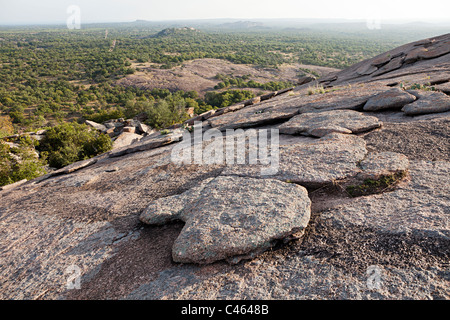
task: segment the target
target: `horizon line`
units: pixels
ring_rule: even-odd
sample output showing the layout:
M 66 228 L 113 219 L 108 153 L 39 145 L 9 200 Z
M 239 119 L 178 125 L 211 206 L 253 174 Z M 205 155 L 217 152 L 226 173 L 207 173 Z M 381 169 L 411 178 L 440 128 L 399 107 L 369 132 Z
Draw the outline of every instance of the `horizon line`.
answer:
M 216 21 L 227 20 L 239 22 L 266 21 L 300 21 L 302 20 L 311 22 L 316 21 L 340 23 L 353 23 L 364 22 L 368 19 L 360 18 L 306 18 L 301 18 L 208 18 L 186 19 L 172 19 L 152 20 L 142 19 L 105 21 L 91 20 L 83 22 L 85 24 L 109 24 L 132 23 L 140 22 L 155 23 L 193 22 L 197 22 Z M 434 25 L 450 24 L 450 19 L 434 19 L 435 21 L 424 19 L 423 20 L 410 18 L 410 19 L 402 18 L 398 19 L 379 19 L 386 24 L 400 24 L 423 23 Z M 55 21 L 45 22 L 41 21 L 29 22 L 11 22 L 4 24 L 0 24 L 0 27 L 11 26 L 52 26 L 65 25 L 67 21 Z

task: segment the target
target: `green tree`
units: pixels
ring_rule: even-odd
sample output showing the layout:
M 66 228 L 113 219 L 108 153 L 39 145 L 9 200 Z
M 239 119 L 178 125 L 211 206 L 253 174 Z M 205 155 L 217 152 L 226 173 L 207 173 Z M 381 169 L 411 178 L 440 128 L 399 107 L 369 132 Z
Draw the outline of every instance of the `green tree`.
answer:
M 11 135 L 14 133 L 14 128 L 10 117 L 8 116 L 0 116 L 0 138 Z
M 253 92 L 245 90 L 229 90 L 224 92 L 207 92 L 205 96 L 205 103 L 217 108 L 226 107 L 239 102 L 255 97 L 255 94 Z
M 147 124 L 154 128 L 163 128 L 172 125 L 174 122 L 173 115 L 168 102 L 164 100 L 159 100 L 154 106 L 147 111 L 148 117 Z
M 84 160 L 108 151 L 112 148 L 112 142 L 109 137 L 94 130 L 84 124 L 72 123 L 66 123 L 54 127 L 47 130 L 44 137 L 39 146 L 39 150 L 46 156 L 51 167 L 60 168 L 77 161 Z

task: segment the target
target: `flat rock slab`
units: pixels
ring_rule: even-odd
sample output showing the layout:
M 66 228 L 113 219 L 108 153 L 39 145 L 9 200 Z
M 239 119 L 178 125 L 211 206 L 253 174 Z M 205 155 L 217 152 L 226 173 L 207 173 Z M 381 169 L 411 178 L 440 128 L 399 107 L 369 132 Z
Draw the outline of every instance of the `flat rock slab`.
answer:
M 402 55 L 392 59 L 385 65 L 380 68 L 375 72 L 370 75 L 375 76 L 376 76 L 384 74 L 400 68 L 402 65 L 404 61 L 405 57 Z
M 358 84 L 358 85 L 335 87 L 331 88 L 329 92 L 321 93 L 316 93 L 308 96 L 299 101 L 300 113 L 321 111 L 343 109 L 355 110 L 361 107 L 373 96 L 389 89 L 387 86 L 376 84 Z
M 417 115 L 433 113 L 439 113 L 443 112 L 450 111 L 450 97 L 444 93 L 440 92 L 433 91 L 411 90 L 410 93 L 417 96 L 418 100 L 410 104 L 405 105 L 401 110 L 407 115 Z
M 395 191 L 389 192 L 383 194 L 361 197 L 350 203 L 327 211 L 322 214 L 322 219 L 327 221 L 337 228 L 344 228 L 355 225 L 371 228 L 382 232 L 397 233 L 411 233 L 417 236 L 430 236 L 450 240 L 450 197 L 448 191 L 450 187 L 450 179 L 448 173 L 450 169 L 450 163 L 445 161 L 430 162 L 426 161 L 411 161 L 409 170 L 411 177 L 410 183 L 401 183 Z
M 447 83 L 443 83 L 438 85 L 433 86 L 438 90 L 441 91 L 447 94 L 450 94 L 450 82 L 445 82 Z
M 361 85 L 363 84 L 352 87 L 349 86 L 333 88 L 324 93 L 307 94 L 306 91 L 301 93 L 287 93 L 262 102 L 255 105 L 246 107 L 235 112 L 229 112 L 225 114 L 209 120 L 209 124 L 214 128 L 221 130 L 252 127 L 289 119 L 300 113 L 323 111 L 341 109 L 355 110 L 364 105 L 373 95 L 390 89 L 389 87 L 378 84 Z
M 88 159 L 75 162 L 69 165 L 41 176 L 32 180 L 31 182 L 32 184 L 36 184 L 55 176 L 69 174 L 82 169 L 90 166 L 96 163 L 99 159 L 105 157 L 102 155 L 100 155 L 93 158 Z
M 276 240 L 284 239 L 301 234 L 308 223 L 310 218 L 310 202 L 306 189 L 300 186 L 271 179 L 262 180 L 250 178 L 220 176 L 206 181 L 193 190 L 189 190 L 184 194 L 159 199 L 153 202 L 149 206 L 141 215 L 140 220 L 148 224 L 161 224 L 174 219 L 184 220 L 186 224 L 173 245 L 172 254 L 174 261 L 185 263 L 196 263 L 203 264 L 225 259 L 231 262 L 237 262 L 241 259 L 251 257 L 273 246 Z
M 297 183 L 309 187 L 319 187 L 336 181 L 354 176 L 361 171 L 357 164 L 364 159 L 367 153 L 366 145 L 364 140 L 357 136 L 335 133 L 331 133 L 322 138 L 310 143 L 302 144 L 295 144 L 279 147 L 279 164 L 277 172 L 270 176 L 272 178 Z M 232 175 L 256 177 L 261 177 L 262 168 L 267 168 L 262 164 L 251 165 L 249 164 L 236 164 L 227 166 L 222 173 L 224 175 Z
M 68 275 L 80 270 L 81 286 L 90 273 L 95 273 L 103 262 L 114 253 L 113 242 L 127 235 L 116 231 L 110 223 L 106 222 L 84 223 L 42 214 L 38 212 L 27 210 L 21 211 L 9 210 L 2 213 L 2 227 L 0 234 L 2 241 L 0 247 L 2 251 L 0 275 L 2 282 L 0 293 L 0 299 L 25 300 L 36 300 L 40 299 L 57 300 L 63 292 L 67 291 Z
M 410 63 L 414 62 L 418 60 L 429 59 L 435 58 L 446 54 L 450 52 L 450 41 L 443 41 L 435 43 L 431 46 L 425 47 L 419 47 L 409 52 L 405 59 L 405 63 Z
M 401 108 L 405 105 L 413 102 L 417 99 L 415 96 L 405 91 L 398 88 L 394 88 L 381 93 L 374 96 L 367 101 L 363 108 L 364 111 L 377 111 L 379 110 Z
M 333 110 L 331 111 L 327 111 L 315 113 L 307 113 L 298 115 L 294 117 L 287 122 L 279 126 L 280 133 L 285 134 L 301 134 L 310 135 L 318 137 L 322 137 L 331 132 L 350 133 L 356 133 L 368 131 L 377 128 L 381 127 L 382 123 L 377 117 L 369 116 L 359 112 L 351 110 Z
M 238 105 L 239 109 L 230 107 L 228 112 L 220 116 L 212 118 L 208 121 L 211 126 L 220 130 L 223 131 L 227 129 L 246 128 L 291 118 L 298 113 L 299 107 L 295 100 L 295 96 L 289 96 L 289 94 L 284 94 L 251 106 Z M 232 110 L 236 110 L 233 113 Z
M 149 150 L 156 148 L 178 141 L 182 140 L 182 133 L 175 132 L 165 135 L 157 134 L 144 137 L 140 136 L 141 138 L 140 140 L 131 144 L 132 145 L 122 147 L 115 149 L 109 153 L 109 157 L 117 157 L 122 156 L 126 154 L 144 151 Z
M 370 81 L 377 78 L 393 79 L 397 78 L 401 75 L 410 75 L 415 84 L 420 77 L 419 73 L 423 72 L 424 78 L 431 76 L 443 66 L 448 75 L 448 68 L 443 65 L 448 62 L 448 55 L 450 51 L 449 33 L 441 36 L 430 38 L 428 43 L 422 41 L 414 43 L 410 43 L 381 54 L 373 58 L 365 60 L 330 76 L 320 79 L 319 82 L 335 86 L 347 84 L 353 82 L 361 82 Z
M 184 215 L 185 211 L 202 195 L 202 192 L 205 188 L 214 178 L 210 178 L 205 180 L 198 185 L 178 195 L 161 198 L 149 204 L 145 210 L 141 213 L 140 218 L 141 221 L 147 224 L 156 225 L 163 225 L 176 220 L 186 221 L 189 217 Z
M 371 153 L 363 160 L 359 164 L 359 165 L 363 172 L 360 174 L 364 178 L 377 179 L 383 176 L 391 175 L 397 173 L 406 172 L 409 166 L 409 162 L 408 158 L 404 155 L 399 153 L 393 152 L 379 152 L 377 153 Z
M 143 136 L 130 131 L 125 131 L 122 133 L 114 140 L 113 145 L 113 150 L 119 148 L 126 147 L 136 142 L 142 140 Z
M 85 124 L 86 124 L 102 132 L 105 132 L 107 130 L 106 126 L 105 126 L 102 124 L 97 123 L 93 121 L 87 120 L 86 119 Z
M 359 75 L 368 75 L 373 73 L 379 69 L 377 67 L 370 64 L 366 64 L 364 65 L 363 65 L 356 70 L 356 73 Z
M 306 134 L 315 137 L 322 137 L 328 134 L 333 133 L 351 134 L 353 132 L 352 131 L 346 128 L 336 125 L 326 125 L 324 126 L 314 127 L 309 129 L 305 132 L 302 134 Z

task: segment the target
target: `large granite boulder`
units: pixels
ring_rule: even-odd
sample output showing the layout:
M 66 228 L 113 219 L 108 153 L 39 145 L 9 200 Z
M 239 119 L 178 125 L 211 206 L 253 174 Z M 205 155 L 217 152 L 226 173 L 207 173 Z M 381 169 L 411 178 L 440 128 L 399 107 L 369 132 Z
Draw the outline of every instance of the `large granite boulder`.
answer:
M 418 99 L 414 102 L 406 105 L 401 110 L 407 115 L 411 115 L 411 116 L 424 114 L 445 112 L 450 110 L 450 97 L 444 93 L 436 91 L 413 90 L 409 92 L 417 96 Z
M 280 133 L 287 134 L 302 134 L 320 137 L 332 132 L 349 133 L 359 133 L 381 127 L 382 123 L 378 118 L 355 111 L 349 110 L 333 110 L 331 111 L 327 111 L 315 113 L 306 113 L 295 116 L 285 123 L 279 126 Z
M 244 257 L 251 257 L 273 246 L 277 240 L 289 239 L 301 235 L 309 222 L 310 214 L 310 201 L 305 188 L 294 184 L 290 184 L 267 178 L 262 184 L 259 179 L 221 176 L 214 179 L 207 180 L 199 186 L 180 195 L 159 199 L 150 204 L 140 216 L 141 221 L 150 224 L 163 224 L 175 219 L 184 220 L 186 224 L 174 244 L 172 253 L 174 261 L 179 262 L 202 263 L 209 263 L 219 260 L 228 259 L 232 262 L 237 262 Z
M 93 121 L 87 120 L 85 120 L 85 124 L 86 124 L 91 127 L 97 130 L 102 132 L 106 132 L 107 128 L 105 125 L 97 123 Z
M 364 106 L 364 111 L 377 111 L 379 110 L 401 108 L 405 105 L 413 102 L 417 99 L 415 96 L 399 88 L 394 88 L 387 91 L 378 94 L 372 97 L 368 100 Z
M 362 170 L 361 176 L 365 178 L 376 179 L 380 178 L 380 176 L 387 176 L 392 175 L 398 173 L 404 173 L 408 170 L 409 164 L 408 158 L 404 155 L 399 153 L 391 152 L 376 152 L 368 154 L 366 158 L 359 163 L 359 166 Z
M 127 147 L 132 144 L 139 141 L 144 137 L 133 132 L 124 131 L 114 139 L 112 150 L 117 149 L 125 147 Z

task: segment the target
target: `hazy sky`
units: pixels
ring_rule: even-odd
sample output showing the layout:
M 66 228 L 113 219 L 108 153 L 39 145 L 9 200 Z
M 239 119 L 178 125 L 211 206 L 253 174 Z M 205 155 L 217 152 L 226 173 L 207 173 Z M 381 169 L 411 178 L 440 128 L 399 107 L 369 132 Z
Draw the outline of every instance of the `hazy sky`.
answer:
M 417 0 L 377 0 L 373 1 L 355 0 L 225 0 L 151 0 L 145 1 L 137 0 L 0 0 L 0 25 L 10 24 L 43 23 L 64 23 L 69 15 L 66 9 L 71 5 L 79 6 L 81 13 L 81 22 L 106 22 L 133 21 L 137 19 L 152 20 L 197 19 L 228 18 L 246 19 L 267 18 L 312 18 L 379 19 L 386 20 L 399 19 L 403 20 L 442 21 L 450 21 L 450 0 L 433 0 L 429 1 Z

